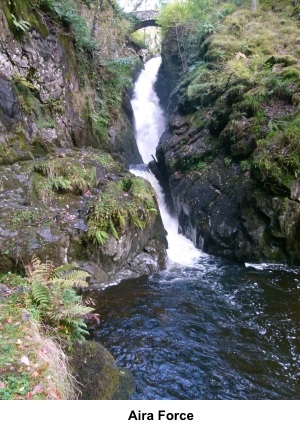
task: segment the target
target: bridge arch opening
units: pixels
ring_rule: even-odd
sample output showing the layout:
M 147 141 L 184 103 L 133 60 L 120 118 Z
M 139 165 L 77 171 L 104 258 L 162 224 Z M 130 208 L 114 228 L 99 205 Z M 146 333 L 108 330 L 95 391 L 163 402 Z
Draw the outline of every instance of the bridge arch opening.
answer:
M 153 55 L 160 54 L 161 50 L 161 38 L 159 25 L 158 18 L 158 10 L 145 10 L 143 11 L 139 11 L 131 12 L 130 15 L 133 21 L 133 26 L 131 35 L 131 39 L 134 44 L 142 51 L 147 51 L 147 55 L 143 52 L 143 61 L 147 56 L 148 54 Z
M 132 33 L 130 38 L 133 44 L 142 51 L 143 60 L 144 62 L 149 53 L 151 55 L 156 55 L 161 53 L 161 37 L 160 28 L 156 26 L 149 24 L 148 26 L 144 26 Z

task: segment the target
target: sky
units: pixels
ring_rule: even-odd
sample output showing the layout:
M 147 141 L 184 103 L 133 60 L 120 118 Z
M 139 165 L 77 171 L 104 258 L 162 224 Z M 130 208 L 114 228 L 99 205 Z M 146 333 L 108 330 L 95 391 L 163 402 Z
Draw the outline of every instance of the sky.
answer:
M 141 5 L 137 10 L 151 10 L 156 9 L 159 2 L 160 1 L 154 0 L 143 0 L 142 4 Z M 135 5 L 136 3 L 137 5 L 138 0 L 117 0 L 121 7 L 127 12 L 128 12 L 132 11 Z

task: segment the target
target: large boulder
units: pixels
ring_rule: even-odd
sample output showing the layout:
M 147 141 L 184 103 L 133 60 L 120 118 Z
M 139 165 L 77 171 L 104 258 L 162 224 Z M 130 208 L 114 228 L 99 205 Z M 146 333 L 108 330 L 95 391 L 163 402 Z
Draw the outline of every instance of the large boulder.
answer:
M 121 392 L 120 379 L 123 379 L 125 372 L 118 368 L 113 357 L 99 342 L 87 341 L 77 347 L 70 361 L 72 372 L 76 379 L 80 384 L 81 394 L 79 399 L 86 400 L 112 400 L 116 392 Z M 130 390 L 123 392 L 125 398 Z

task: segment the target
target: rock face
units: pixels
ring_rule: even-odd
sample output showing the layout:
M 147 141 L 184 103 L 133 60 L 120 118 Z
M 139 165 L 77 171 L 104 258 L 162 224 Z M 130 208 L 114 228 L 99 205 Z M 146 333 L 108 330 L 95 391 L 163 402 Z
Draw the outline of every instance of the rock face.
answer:
M 114 359 L 108 351 L 99 343 L 89 341 L 83 343 L 78 349 L 71 360 L 71 364 L 73 368 L 74 375 L 81 385 L 81 394 L 80 399 L 85 400 L 128 400 L 134 389 L 134 382 L 131 371 L 117 367 Z
M 124 110 L 120 114 L 119 121 L 112 122 L 110 128 L 110 139 L 99 132 L 91 120 L 94 101 L 90 95 L 89 81 L 82 86 L 78 75 L 75 52 L 70 39 L 61 35 L 50 32 L 46 35 L 42 35 L 38 30 L 33 29 L 26 34 L 21 42 L 15 39 L 8 26 L 4 13 L 0 9 L 0 21 L 1 25 L 0 42 L 0 115 L 2 122 L 0 130 L 1 163 L 8 163 L 23 160 L 42 155 L 58 148 L 82 147 L 91 146 L 98 148 L 109 147 L 111 153 L 115 153 L 122 157 L 122 161 L 126 164 L 141 162 L 129 119 Z
M 267 261 L 300 264 L 300 243 L 299 162 L 300 158 L 299 145 L 300 126 L 299 117 L 299 64 L 292 55 L 292 46 L 288 53 L 282 48 L 285 55 L 278 55 L 276 43 L 267 53 L 254 43 L 251 52 L 231 52 L 233 45 L 238 47 L 248 39 L 246 20 L 256 19 L 247 15 L 236 13 L 225 20 L 219 34 L 203 37 L 198 55 L 194 52 L 190 55 L 198 60 L 181 79 L 178 70 L 180 66 L 179 58 L 165 49 L 161 73 L 162 79 L 157 88 L 163 87 L 168 75 L 172 77 L 168 106 L 170 115 L 168 127 L 161 138 L 157 151 L 158 166 L 169 187 L 182 231 L 188 237 L 192 239 L 195 245 L 208 253 L 241 261 Z M 229 30 L 239 19 L 243 21 L 244 34 L 232 35 Z M 257 54 L 263 64 L 258 74 L 254 75 L 252 66 Z M 273 13 L 274 26 L 283 18 Z M 219 58 L 212 56 L 223 51 Z M 275 88 L 281 84 L 281 92 Z M 161 97 L 165 99 L 165 92 L 161 92 Z M 298 64 L 292 69 L 291 64 Z
M 20 37 L 16 37 L 9 26 L 5 12 L 0 9 L 0 200 L 1 204 L 0 225 L 0 271 L 22 269 L 34 254 L 43 260 L 50 259 L 57 265 L 69 262 L 76 262 L 91 274 L 92 278 L 99 283 L 105 283 L 118 278 L 118 273 L 124 270 L 124 276 L 137 276 L 164 268 L 166 240 L 164 231 L 153 192 L 146 181 L 140 184 L 142 196 L 134 195 L 128 183 L 134 181 L 127 169 L 128 165 L 142 162 L 133 133 L 131 106 L 124 88 L 121 92 L 123 102 L 111 118 L 99 114 L 97 86 L 92 80 L 91 73 L 84 72 L 74 48 L 74 40 L 51 21 L 47 24 L 38 22 Z M 101 196 L 114 187 L 119 190 L 113 201 L 125 207 L 121 220 L 113 219 L 108 206 L 106 216 L 101 206 L 101 216 L 95 212 L 95 206 L 100 207 Z M 105 215 L 109 222 L 103 227 Z M 122 189 L 125 183 L 127 192 Z
M 276 261 L 300 264 L 299 226 L 300 220 L 300 208 L 297 191 L 299 186 L 298 181 L 292 181 L 286 195 L 266 191 L 263 184 L 255 178 L 255 170 L 243 172 L 239 164 L 226 161 L 222 153 L 213 156 L 215 150 L 213 142 L 208 143 L 203 131 L 198 131 L 179 115 L 170 117 L 169 128 L 162 137 L 157 152 L 157 159 L 161 170 L 167 179 L 182 232 L 193 241 L 196 246 L 209 253 L 242 261 Z
M 40 161 L 22 162 L 7 166 L 0 166 L 2 180 L 1 184 L 0 251 L 1 255 L 0 270 L 10 270 L 27 264 L 33 254 L 44 260 L 51 259 L 56 266 L 69 262 L 76 262 L 92 275 L 93 279 L 99 283 L 105 283 L 117 279 L 121 270 L 126 270 L 127 277 L 134 277 L 164 268 L 166 240 L 163 227 L 155 200 L 153 200 L 153 211 L 146 224 L 138 224 L 138 217 L 143 215 L 145 201 L 143 197 L 132 196 L 121 188 L 124 181 L 136 181 L 134 177 L 105 153 L 93 149 L 61 150 L 59 154 L 49 156 Z M 102 198 L 110 198 L 112 203 L 124 205 L 123 216 L 125 225 L 116 224 L 114 235 L 108 231 L 102 242 L 97 241 L 97 232 L 102 230 L 104 211 L 114 210 L 113 206 L 101 207 L 100 214 L 94 209 Z M 145 180 L 138 184 L 154 196 L 154 192 Z M 130 217 L 128 212 L 131 207 L 137 219 Z M 118 192 L 107 196 L 111 186 Z M 58 173 L 64 165 L 65 171 Z M 52 168 L 53 176 L 48 174 Z M 72 180 L 75 186 L 72 190 Z

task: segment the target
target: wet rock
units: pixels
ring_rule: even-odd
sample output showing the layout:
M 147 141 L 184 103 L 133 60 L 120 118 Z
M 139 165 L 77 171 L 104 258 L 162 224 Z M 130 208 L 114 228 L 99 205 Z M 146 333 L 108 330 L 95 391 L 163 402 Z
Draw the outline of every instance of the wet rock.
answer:
M 0 120 L 9 128 L 13 123 L 15 121 L 19 118 L 20 112 L 17 97 L 12 85 L 9 81 L 4 78 L 0 77 Z
M 134 277 L 148 273 L 152 273 L 164 268 L 166 243 L 164 228 L 159 213 L 145 228 L 140 229 L 129 223 L 117 240 L 111 235 L 102 246 L 88 237 L 88 217 L 103 190 L 103 186 L 120 179 L 120 165 L 97 150 L 64 150 L 42 160 L 0 167 L 1 182 L 0 203 L 2 207 L 0 219 L 0 269 L 11 270 L 19 267 L 22 271 L 24 264 L 28 263 L 33 255 L 50 260 L 57 266 L 70 262 L 75 262 L 90 274 L 92 282 L 96 285 L 103 285 L 122 276 L 122 269 L 132 273 Z M 95 172 L 94 180 L 83 192 L 49 189 L 50 181 L 42 172 L 45 165 L 54 169 L 62 163 L 71 166 L 76 165 L 81 172 Z M 108 177 L 107 168 L 110 169 L 112 177 Z M 133 198 L 127 194 L 128 199 Z M 127 196 L 122 196 L 123 201 Z
M 81 400 L 111 400 L 118 389 L 120 377 L 120 373 L 113 357 L 100 343 L 90 341 L 86 341 L 78 347 L 71 361 L 71 365 L 73 370 L 73 374 L 81 385 Z
M 222 152 L 201 171 L 194 171 L 192 166 L 198 167 L 190 162 L 192 155 L 206 156 L 209 152 L 205 152 L 211 145 L 207 142 L 203 146 L 203 141 L 191 143 L 190 134 L 192 129 L 188 128 L 185 132 L 178 136 L 175 129 L 163 135 L 157 151 L 158 166 L 167 178 L 182 233 L 193 241 L 196 246 L 211 254 L 242 261 L 267 261 L 296 262 L 300 261 L 298 232 L 299 220 L 299 185 L 297 180 L 291 183 L 291 200 L 278 192 L 277 196 L 264 190 L 264 184 L 258 184 L 249 171 L 242 172 L 238 163 L 231 161 L 230 166 L 224 165 Z M 254 144 L 249 140 L 244 147 L 231 146 L 236 157 L 244 158 L 253 152 Z M 186 172 L 182 169 L 185 156 L 189 167 Z M 189 148 L 189 153 L 185 149 L 185 144 Z M 238 145 L 243 145 L 242 140 Z
M 291 185 L 291 199 L 296 201 L 300 201 L 300 180 L 295 180 L 297 181 L 293 181 Z
M 119 367 L 119 383 L 116 391 L 113 396 L 112 400 L 129 400 L 131 397 L 134 391 L 135 387 L 135 382 L 134 377 L 131 371 L 130 370 L 125 368 Z

